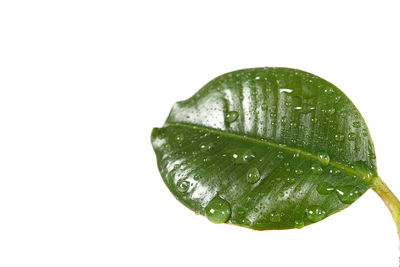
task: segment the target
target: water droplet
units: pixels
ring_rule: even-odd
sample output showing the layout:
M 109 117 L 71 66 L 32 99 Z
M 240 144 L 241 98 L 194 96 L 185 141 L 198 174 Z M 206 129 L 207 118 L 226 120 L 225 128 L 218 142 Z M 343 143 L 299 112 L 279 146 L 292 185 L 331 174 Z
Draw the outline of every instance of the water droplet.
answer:
M 189 188 L 190 184 L 189 181 L 183 179 L 179 179 L 181 180 L 178 180 L 177 185 L 177 190 L 182 193 L 187 192 Z
M 304 115 L 305 114 L 309 113 L 315 110 L 316 108 L 317 107 L 307 104 L 303 104 L 301 111 Z
M 269 218 L 270 221 L 273 222 L 280 222 L 281 220 L 281 214 L 277 213 L 270 213 Z
M 260 177 L 260 174 L 258 169 L 254 167 L 252 168 L 250 168 L 247 173 L 247 182 L 251 183 L 252 184 L 253 184 L 259 181 Z
M 295 228 L 300 229 L 304 227 L 304 223 L 303 220 L 297 220 L 293 223 L 295 223 Z
M 250 220 L 246 218 L 242 220 L 242 225 L 246 226 L 250 226 L 251 224 Z
M 357 128 L 361 127 L 361 123 L 356 121 L 357 122 L 353 122 L 353 127 Z
M 331 108 L 327 110 L 327 113 L 331 115 L 335 114 L 336 110 L 335 108 Z
M 265 103 L 261 105 L 261 109 L 265 111 L 267 109 L 267 105 Z
M 325 182 L 318 184 L 316 191 L 317 189 L 317 192 L 323 195 L 326 195 L 334 191 L 335 189 L 332 185 L 326 182 Z
M 228 123 L 232 123 L 232 122 L 236 121 L 239 115 L 238 112 L 234 111 L 230 111 L 226 114 L 225 119 Z
M 178 135 L 175 137 L 176 141 L 181 142 L 183 141 L 184 137 L 183 135 Z
M 348 134 L 348 138 L 351 142 L 352 141 L 356 140 L 356 134 L 354 133 L 350 133 Z
M 174 171 L 175 170 L 179 169 L 180 165 L 181 164 L 174 164 L 173 167 Z
M 286 177 L 286 182 L 290 184 L 294 183 L 295 182 L 295 178 L 293 177 L 288 177 L 287 179 Z
M 295 172 L 296 175 L 298 176 L 302 175 L 304 171 L 301 169 L 296 169 Z
M 300 152 L 297 152 L 293 154 L 293 158 L 299 158 L 300 156 Z
M 344 135 L 339 133 L 337 134 L 335 134 L 335 140 L 340 142 L 341 141 L 345 140 L 344 139 Z
M 308 219 L 313 222 L 317 222 L 325 218 L 326 217 L 326 213 L 324 209 L 318 206 L 311 206 L 311 207 L 306 209 L 306 214 Z
M 211 222 L 216 223 L 225 223 L 229 218 L 231 214 L 231 208 L 229 202 L 225 200 L 218 196 L 211 200 L 205 208 L 205 212 L 206 216 Z
M 318 154 L 318 158 L 319 160 L 322 164 L 322 165 L 326 166 L 328 165 L 330 161 L 330 157 L 327 153 L 323 152 L 322 152 Z
M 327 88 L 323 91 L 329 95 L 330 95 L 334 93 L 334 89 L 332 88 Z
M 196 181 L 201 179 L 202 178 L 201 175 L 197 174 L 193 177 L 194 181 L 195 179 Z
M 201 144 L 200 146 L 200 150 L 204 151 L 208 150 L 209 152 L 214 146 L 214 144 L 212 143 L 208 143 L 210 144 Z
M 233 163 L 239 164 L 243 164 L 248 162 L 254 158 L 255 158 L 255 154 L 252 151 L 248 150 L 239 150 L 239 151 L 231 153 L 231 159 L 235 162 Z
M 168 144 L 165 144 L 164 147 L 166 150 L 170 149 L 172 147 Z
M 357 189 L 351 186 L 345 186 L 335 190 L 339 199 L 342 203 L 349 204 L 353 203 L 353 202 L 361 196 L 361 192 Z
M 292 89 L 282 88 L 278 90 L 282 93 L 284 93 L 290 94 L 294 91 Z

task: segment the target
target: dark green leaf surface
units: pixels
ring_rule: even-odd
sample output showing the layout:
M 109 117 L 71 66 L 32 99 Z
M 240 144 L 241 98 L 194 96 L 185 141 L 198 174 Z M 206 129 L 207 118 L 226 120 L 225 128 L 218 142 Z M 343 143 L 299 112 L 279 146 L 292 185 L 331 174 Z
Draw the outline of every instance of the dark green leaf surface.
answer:
M 372 186 L 372 179 L 377 176 L 373 144 L 365 122 L 353 103 L 334 85 L 316 76 L 299 70 L 284 68 L 257 68 L 236 71 L 218 77 L 207 84 L 190 99 L 175 104 L 162 128 L 154 128 L 151 137 L 161 175 L 165 183 L 177 199 L 195 212 L 205 215 L 212 221 L 218 223 L 226 222 L 258 230 L 300 228 L 318 221 L 347 207 Z

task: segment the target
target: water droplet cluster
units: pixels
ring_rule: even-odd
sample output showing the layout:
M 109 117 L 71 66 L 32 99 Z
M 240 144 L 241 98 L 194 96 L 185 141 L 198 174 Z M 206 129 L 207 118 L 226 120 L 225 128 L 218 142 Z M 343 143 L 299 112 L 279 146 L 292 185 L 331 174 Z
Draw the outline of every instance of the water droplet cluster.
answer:
M 332 185 L 331 184 L 326 182 L 323 182 L 318 185 L 316 189 L 318 193 L 323 195 L 327 195 L 335 191 L 338 198 L 342 203 L 347 204 L 351 204 L 361 196 L 361 191 L 357 188 L 353 186 L 344 186 L 337 188 Z
M 168 156 L 171 160 L 166 164 L 170 182 L 175 187 L 173 191 L 184 201 L 196 194 L 203 208 L 206 202 L 205 213 L 208 219 L 216 223 L 222 223 L 231 219 L 233 223 L 252 226 L 258 221 L 247 212 L 238 217 L 236 213 L 237 203 L 236 199 L 232 202 L 224 190 L 234 190 L 240 184 L 254 193 L 248 203 L 256 203 L 263 198 L 263 192 L 258 193 L 264 186 L 279 185 L 272 196 L 286 205 L 290 205 L 298 198 L 317 197 L 317 191 L 321 199 L 333 198 L 346 204 L 351 204 L 364 192 L 363 187 L 358 188 L 348 185 L 346 180 L 337 182 L 331 176 L 340 174 L 337 164 L 356 164 L 347 158 L 347 145 L 352 147 L 351 153 L 365 153 L 360 159 L 366 162 L 368 171 L 373 164 L 375 157 L 373 145 L 366 150 L 368 131 L 362 119 L 346 104 L 347 98 L 334 88 L 319 82 L 312 77 L 302 78 L 303 73 L 278 74 L 269 69 L 267 74 L 258 73 L 241 80 L 233 73 L 229 79 L 236 80 L 234 85 L 222 80 L 218 84 L 217 94 L 220 106 L 214 105 L 200 94 L 191 99 L 185 107 L 185 101 L 178 103 L 170 118 L 170 122 L 192 123 L 199 127 L 203 126 L 235 134 L 249 133 L 244 141 L 249 137 L 281 145 L 281 151 L 267 155 L 256 146 L 248 149 L 243 145 L 231 146 L 224 134 L 219 134 L 220 140 L 202 138 L 208 134 L 206 130 L 199 136 L 184 135 L 177 131 L 172 134 L 157 139 L 153 145 L 169 149 Z M 319 202 L 308 199 L 307 206 L 304 206 L 291 222 L 296 227 L 301 228 L 306 223 L 320 221 L 333 211 L 325 205 L 313 206 Z M 271 225 L 278 222 L 285 223 L 289 215 L 281 213 L 280 207 L 254 205 L 264 215 L 263 220 Z M 309 177 L 319 181 L 317 186 L 311 186 L 306 182 Z M 274 169 L 278 164 L 282 167 L 279 174 L 268 169 L 272 165 Z M 312 129 L 322 129 L 324 134 L 313 134 Z M 192 101 L 197 99 L 201 100 L 194 109 Z M 306 160 L 302 158 L 314 158 L 312 165 Z M 195 159 L 197 166 L 193 167 L 189 161 Z M 210 201 L 210 194 L 220 194 Z M 215 164 L 221 158 L 226 164 Z M 214 177 L 220 177 L 222 181 L 213 181 Z M 205 110 L 202 103 L 210 104 Z M 328 103 L 323 101 L 328 98 L 332 100 Z M 287 79 L 287 75 L 291 75 L 294 79 Z M 215 185 L 212 192 L 208 188 Z M 221 146 L 221 140 L 227 143 Z M 214 135 L 212 130 L 208 135 Z M 294 151 L 304 151 L 299 154 Z M 340 124 L 335 123 L 339 118 Z M 353 172 L 358 170 L 356 165 Z M 303 193 L 313 191 L 307 195 Z
M 309 220 L 313 222 L 317 222 L 325 218 L 326 216 L 326 211 L 322 208 L 319 206 L 311 206 L 311 207 L 306 209 L 306 215 Z

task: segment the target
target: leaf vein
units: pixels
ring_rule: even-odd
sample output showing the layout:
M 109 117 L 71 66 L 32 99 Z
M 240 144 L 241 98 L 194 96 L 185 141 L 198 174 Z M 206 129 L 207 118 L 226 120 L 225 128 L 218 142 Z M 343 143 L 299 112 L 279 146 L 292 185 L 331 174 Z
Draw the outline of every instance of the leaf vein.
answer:
M 239 135 L 236 133 L 223 131 L 218 129 L 186 123 L 178 122 L 167 122 L 165 126 L 175 126 L 189 128 L 196 130 L 207 131 L 211 133 L 217 134 L 225 136 L 243 140 L 268 146 L 281 149 L 295 153 L 299 153 L 302 155 L 318 161 L 319 161 L 318 155 L 314 155 L 313 153 L 296 148 L 290 147 L 286 145 L 277 144 L 263 139 L 263 140 L 253 137 L 246 135 Z M 370 181 L 371 178 L 365 173 L 360 172 L 356 170 L 346 166 L 341 163 L 330 160 L 329 165 L 345 171 L 350 174 L 358 176 Z

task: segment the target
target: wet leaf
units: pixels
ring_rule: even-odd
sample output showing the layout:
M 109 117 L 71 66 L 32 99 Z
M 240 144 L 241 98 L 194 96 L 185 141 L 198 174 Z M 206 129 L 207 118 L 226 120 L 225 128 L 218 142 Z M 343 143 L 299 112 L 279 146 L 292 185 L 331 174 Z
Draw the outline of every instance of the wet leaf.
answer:
M 377 175 L 373 144 L 365 122 L 353 103 L 334 85 L 314 75 L 299 70 L 284 68 L 257 68 L 236 71 L 218 77 L 207 84 L 192 97 L 174 105 L 163 127 L 153 129 L 151 138 L 161 176 L 169 189 L 180 202 L 197 213 L 205 215 L 212 221 L 218 223 L 229 223 L 259 230 L 299 228 L 319 221 L 349 206 L 372 186 L 372 181 Z

